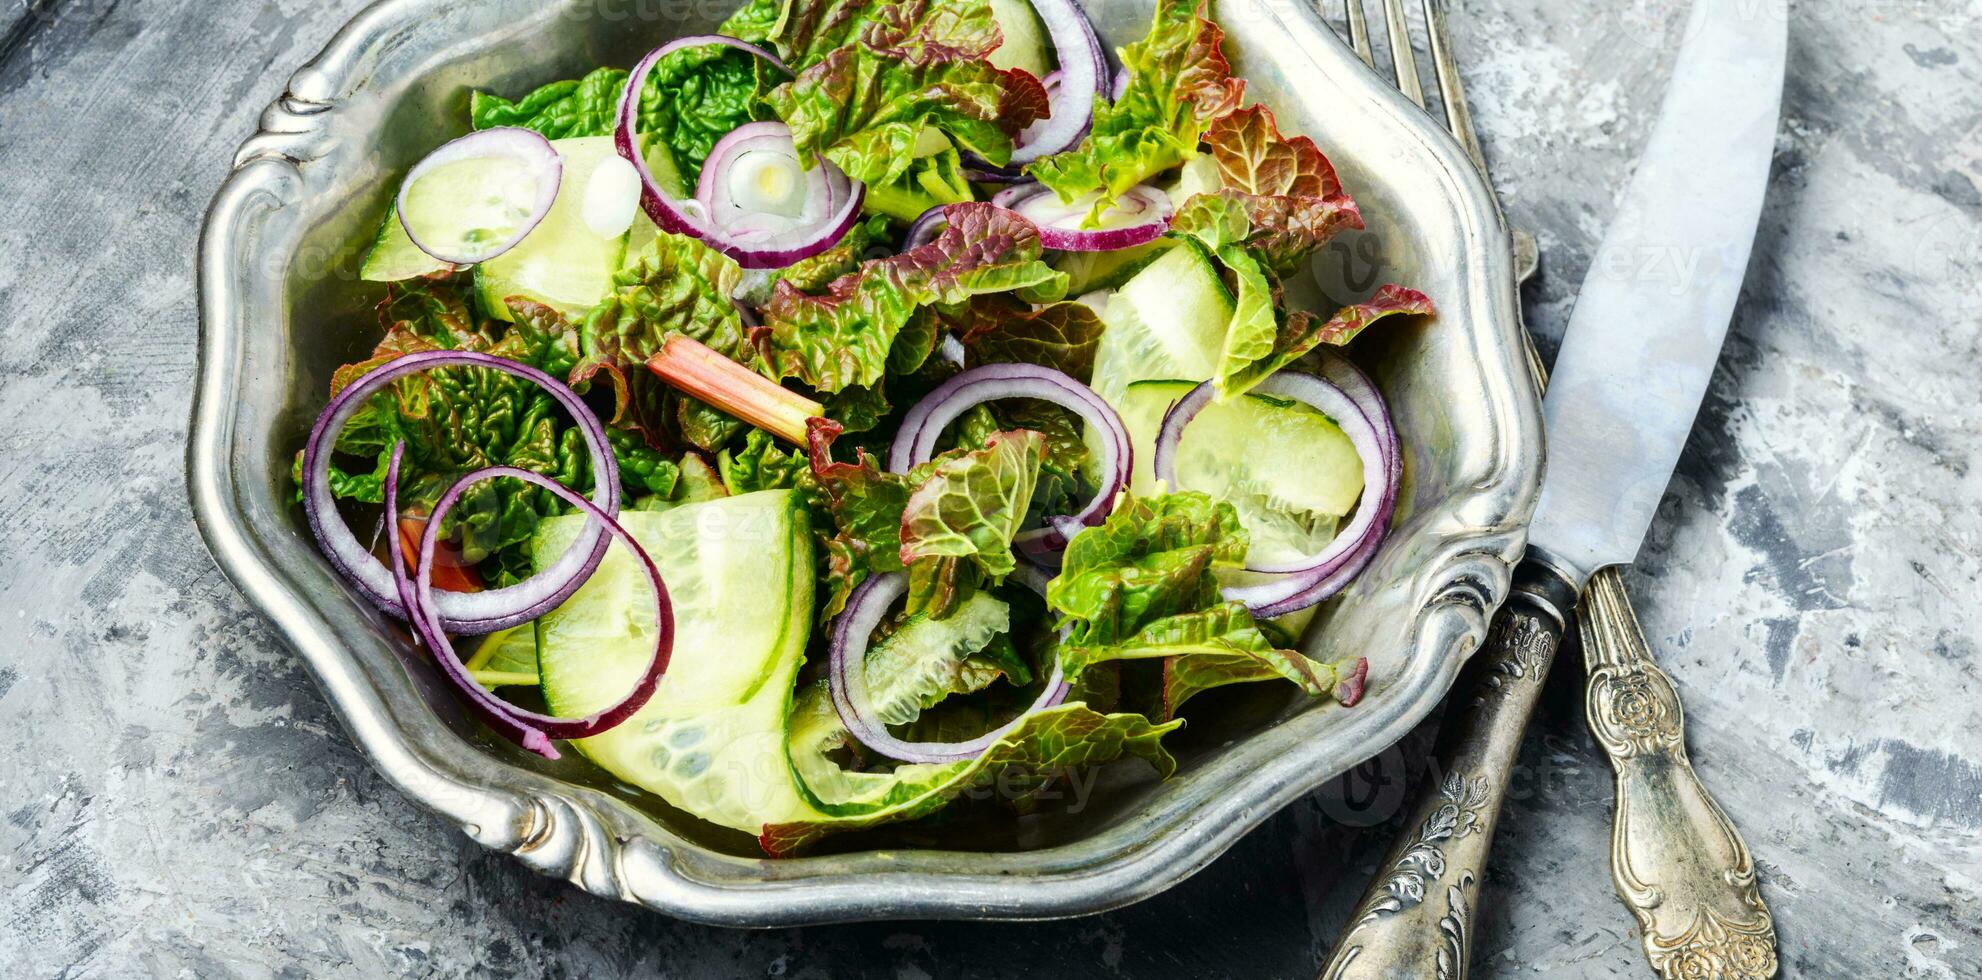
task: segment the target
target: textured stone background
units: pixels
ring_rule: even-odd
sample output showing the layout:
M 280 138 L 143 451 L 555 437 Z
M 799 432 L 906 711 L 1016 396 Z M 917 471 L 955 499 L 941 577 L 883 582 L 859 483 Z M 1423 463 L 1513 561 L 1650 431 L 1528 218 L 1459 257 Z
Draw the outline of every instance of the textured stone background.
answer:
M 356 753 L 299 665 L 209 563 L 183 501 L 181 457 L 196 338 L 192 251 L 202 210 L 259 110 L 361 1 L 8 0 L 0 12 L 0 573 L 0 784 L 0 971 L 8 976 L 1143 977 L 1309 977 L 1393 831 L 1327 790 L 1273 818 L 1211 868 L 1163 897 L 1111 915 L 1047 925 L 885 924 L 756 934 L 706 930 L 589 897 L 478 848 L 383 785 Z M 1971 469 L 1982 446 L 1982 16 L 1970 0 L 1798 0 L 1776 176 L 1742 310 L 1696 434 L 1633 583 L 1652 642 L 1683 688 L 1699 767 L 1755 847 L 1783 939 L 1786 977 L 1982 977 L 1982 609 L 1982 475 Z M 1457 44 L 1510 212 L 1543 243 L 1545 276 L 1528 295 L 1536 328 L 1555 336 L 1649 121 L 1677 38 L 1679 0 L 1455 2 Z M 1580 722 L 1579 674 L 1560 669 L 1528 748 L 1486 889 L 1477 976 L 1645 977 L 1605 872 L 1609 775 Z

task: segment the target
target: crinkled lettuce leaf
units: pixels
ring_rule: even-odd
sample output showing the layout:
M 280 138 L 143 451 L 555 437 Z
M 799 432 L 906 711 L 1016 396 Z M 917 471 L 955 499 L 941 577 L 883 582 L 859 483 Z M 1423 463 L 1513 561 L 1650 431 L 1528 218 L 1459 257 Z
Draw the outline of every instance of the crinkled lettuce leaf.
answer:
M 1047 603 L 1071 628 L 1067 643 L 1076 647 L 1106 647 L 1126 643 L 1146 627 L 1168 616 L 1205 610 L 1220 601 L 1213 569 L 1240 567 L 1250 542 L 1233 506 L 1200 493 L 1186 492 L 1152 497 L 1123 496 L 1104 523 L 1076 534 L 1064 552 L 1061 573 L 1048 584 Z
M 1209 125 L 1237 109 L 1244 90 L 1244 81 L 1231 76 L 1229 63 L 1221 51 L 1223 31 L 1209 20 L 1198 0 L 1159 0 L 1150 34 L 1118 51 L 1129 80 L 1121 99 L 1097 105 L 1092 130 L 1078 147 L 1034 162 L 1027 171 L 1069 203 L 1089 194 L 1098 194 L 1091 220 L 1098 217 L 1116 198 L 1138 184 L 1185 162 L 1194 154 Z
M 944 313 L 952 331 L 964 347 L 968 367 L 997 363 L 1028 363 L 1052 367 L 1084 382 L 1091 376 L 1095 357 L 1105 325 L 1094 308 L 1081 302 L 1063 301 L 1036 306 L 1006 294 L 977 297 L 959 309 Z
M 462 474 L 488 466 L 507 465 L 542 473 L 583 492 L 592 487 L 589 461 L 581 435 L 567 423 L 549 395 L 532 383 L 485 368 L 446 367 L 402 378 L 368 400 L 340 433 L 335 453 L 367 459 L 371 470 L 353 473 L 332 465 L 331 488 L 335 496 L 375 504 L 383 501 L 384 466 L 393 446 L 403 441 L 407 447 L 401 470 L 400 505 L 409 516 L 418 517 Z M 474 350 L 549 370 L 568 364 L 576 348 L 575 329 L 554 311 L 525 306 L 522 322 L 512 325 L 477 320 L 464 298 L 470 288 L 457 277 L 392 284 L 379 310 L 388 330 L 369 358 L 333 373 L 332 394 L 401 356 L 436 350 Z M 528 564 L 523 549 L 540 518 L 560 513 L 563 505 L 550 493 L 514 480 L 492 480 L 473 486 L 448 516 L 447 539 L 468 564 L 494 563 L 482 569 L 489 584 L 504 585 Z
M 651 445 L 662 446 L 676 439 L 715 452 L 744 428 L 743 423 L 696 400 L 667 388 L 640 367 L 659 350 L 669 335 L 681 333 L 731 358 L 746 362 L 751 357 L 741 318 L 732 297 L 743 275 L 737 263 L 692 237 L 660 232 L 645 250 L 614 275 L 609 295 L 588 313 L 581 327 L 582 357 L 569 374 L 572 385 L 585 385 L 603 374 L 613 387 L 615 409 L 610 425 L 639 431 Z
M 550 139 L 608 136 L 615 132 L 618 101 L 626 85 L 628 72 L 615 68 L 599 68 L 579 79 L 555 82 L 542 86 L 514 102 L 486 92 L 474 91 L 469 102 L 472 127 L 478 130 L 502 127 L 514 127 L 532 130 Z
M 1011 543 L 1028 511 L 1043 459 L 1045 437 L 1039 433 L 1022 430 L 992 434 L 983 448 L 938 463 L 907 501 L 902 520 L 901 560 L 905 566 L 927 559 L 968 559 L 993 582 L 1001 581 L 1016 568 Z
M 1194 692 L 1223 684 L 1277 678 L 1290 680 L 1311 696 L 1334 692 L 1341 672 L 1274 643 L 1242 603 L 1223 601 L 1214 571 L 1242 566 L 1249 539 L 1232 504 L 1189 492 L 1144 498 L 1124 497 L 1103 525 L 1079 533 L 1067 547 L 1061 574 L 1048 585 L 1047 602 L 1068 628 L 1058 654 L 1070 677 L 1109 661 L 1163 660 L 1167 674 L 1179 677 L 1156 712 L 1166 718 Z
M 1203 140 L 1216 166 L 1223 186 L 1252 195 L 1327 198 L 1343 196 L 1343 189 L 1335 170 L 1311 139 L 1304 136 L 1286 137 L 1281 134 L 1271 111 L 1261 104 L 1240 109 L 1210 124 Z
M 768 94 L 766 101 L 791 130 L 804 159 L 819 152 L 857 180 L 875 186 L 896 184 L 912 166 L 925 129 L 938 129 L 962 149 L 1001 165 L 1008 160 L 1015 135 L 1049 111 L 1043 84 L 1025 72 L 1000 70 L 984 59 L 1003 41 L 987 0 L 905 0 L 876 4 L 788 0 L 775 18 L 766 22 L 768 11 L 749 7 L 730 23 L 743 36 L 772 43 L 799 75 Z
M 1383 285 L 1367 302 L 1346 306 L 1326 321 L 1306 311 L 1281 312 L 1277 299 L 1280 269 L 1273 256 L 1307 256 L 1340 227 L 1276 224 L 1280 219 L 1296 213 L 1353 215 L 1320 198 L 1260 197 L 1229 188 L 1218 192 L 1192 196 L 1172 218 L 1171 233 L 1202 245 L 1216 257 L 1236 287 L 1235 315 L 1228 327 L 1216 376 L 1221 398 L 1235 398 L 1321 344 L 1345 345 L 1376 320 L 1391 314 L 1430 314 L 1435 311 L 1428 297 L 1418 291 L 1391 284 Z M 1322 210 L 1309 212 L 1310 203 Z
M 644 152 L 652 152 L 657 144 L 666 147 L 686 188 L 694 188 L 706 160 L 715 143 L 740 125 L 771 118 L 763 98 L 785 76 L 748 52 L 724 45 L 710 44 L 681 49 L 664 56 L 652 69 L 643 91 L 638 122 Z
M 1394 315 L 1432 315 L 1437 311 L 1428 296 L 1419 291 L 1393 284 L 1384 284 L 1366 301 L 1342 307 L 1326 319 L 1305 311 L 1294 311 L 1284 318 L 1275 339 L 1272 351 L 1265 357 L 1220 376 L 1224 397 L 1235 397 L 1322 345 L 1339 346 L 1347 344 L 1380 319 Z
M 890 351 L 916 315 L 931 305 L 958 305 L 978 295 L 1015 291 L 1030 298 L 1051 298 L 1055 289 L 1063 293 L 1067 277 L 1046 264 L 1036 226 L 1012 212 L 981 203 L 952 205 L 946 228 L 934 241 L 892 257 L 868 262 L 857 272 L 834 281 L 823 293 L 812 295 L 782 280 L 761 312 L 764 324 L 750 333 L 762 360 L 760 369 L 773 379 L 796 378 L 820 392 L 835 393 L 851 385 L 874 387 L 889 367 Z M 933 334 L 919 335 L 921 351 L 933 346 Z

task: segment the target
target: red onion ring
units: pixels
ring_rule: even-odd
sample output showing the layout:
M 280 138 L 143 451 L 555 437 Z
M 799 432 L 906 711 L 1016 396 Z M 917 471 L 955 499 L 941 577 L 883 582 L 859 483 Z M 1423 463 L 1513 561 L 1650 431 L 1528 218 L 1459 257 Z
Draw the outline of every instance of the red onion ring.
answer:
M 445 144 L 418 162 L 403 180 L 395 204 L 401 226 L 416 247 L 437 260 L 459 266 L 472 265 L 498 257 L 525 239 L 546 217 L 555 202 L 562 178 L 563 161 L 548 139 L 535 132 L 521 128 L 503 127 L 474 132 Z M 508 156 L 534 171 L 536 196 L 526 217 L 512 236 L 494 246 L 473 252 L 455 253 L 423 241 L 408 218 L 409 191 L 428 170 L 465 160 Z
M 1021 178 L 1020 181 L 995 193 L 990 199 L 990 203 L 996 206 L 1011 209 L 1019 202 L 1030 198 L 1044 191 L 1043 186 L 1031 178 Z
M 490 467 L 468 474 L 449 488 L 437 502 L 422 538 L 416 576 L 409 579 L 398 534 L 388 536 L 393 579 L 403 605 L 414 613 L 408 618 L 425 646 L 473 711 L 492 728 L 528 750 L 554 760 L 560 757 L 551 739 L 580 739 L 608 731 L 636 713 L 652 696 L 671 659 L 674 631 L 671 600 L 660 572 L 634 537 L 603 508 L 545 475 L 512 467 Z M 517 478 L 550 491 L 602 525 L 638 559 L 653 589 L 656 630 L 655 651 L 644 674 L 622 700 L 583 718 L 569 719 L 527 711 L 496 698 L 472 678 L 456 653 L 437 614 L 431 578 L 442 519 L 471 485 L 498 477 Z M 396 444 L 389 462 L 385 493 L 386 513 L 396 519 L 398 473 L 404 442 Z
M 1126 429 L 1115 410 L 1089 388 L 1059 370 L 1031 364 L 992 364 L 965 371 L 944 382 L 907 412 L 890 450 L 889 469 L 898 474 L 932 458 L 943 429 L 968 409 L 984 402 L 1017 397 L 1042 399 L 1071 410 L 1105 436 L 1101 466 L 1103 485 L 1083 509 L 1072 515 L 1049 518 L 1045 527 L 1020 535 L 1019 547 L 1059 551 L 1080 529 L 1103 522 L 1118 492 L 1129 484 L 1134 454 Z
M 1155 240 L 1167 232 L 1173 209 L 1167 195 L 1147 185 L 1138 185 L 1119 197 L 1103 215 L 1103 223 L 1131 218 L 1135 223 L 1097 229 L 1085 229 L 1081 227 L 1091 209 L 1083 203 L 1065 204 L 1041 185 L 1031 185 L 1036 189 L 1027 194 L 1017 188 L 1004 206 L 1021 214 L 1038 227 L 1042 244 L 1048 248 L 1065 251 L 1100 252 L 1136 247 Z
M 1250 571 L 1283 575 L 1280 579 L 1256 585 L 1230 587 L 1224 590 L 1225 598 L 1243 602 L 1259 617 L 1271 617 L 1313 605 L 1341 590 L 1370 562 L 1386 533 L 1401 479 L 1401 460 L 1395 449 L 1395 432 L 1373 385 L 1364 390 L 1378 413 L 1374 421 L 1360 402 L 1329 381 L 1300 372 L 1282 371 L 1261 382 L 1254 391 L 1302 402 L 1336 421 L 1363 460 L 1365 485 L 1355 516 L 1321 551 L 1293 562 L 1247 564 Z M 1215 395 L 1215 385 L 1206 381 L 1170 407 L 1163 420 L 1154 446 L 1153 473 L 1156 479 L 1181 490 L 1175 469 L 1183 431 Z
M 685 209 L 662 189 L 641 152 L 637 132 L 639 103 L 648 77 L 661 57 L 686 48 L 718 44 L 746 51 L 790 75 L 790 69 L 773 54 L 756 45 L 723 35 L 699 35 L 682 38 L 653 50 L 633 69 L 621 97 L 614 142 L 618 152 L 633 165 L 642 182 L 642 207 L 661 230 L 693 237 L 735 259 L 745 269 L 782 268 L 831 248 L 840 241 L 858 219 L 865 189 L 823 158 L 814 160 L 825 173 L 828 193 L 825 218 L 812 227 L 786 233 L 738 235 L 718 226 L 710 219 Z
M 754 152 L 777 152 L 797 162 L 797 154 L 788 128 L 783 123 L 771 121 L 743 124 L 717 141 L 706 160 L 698 182 L 696 201 L 704 207 L 707 222 L 740 240 L 771 234 L 790 234 L 793 226 L 804 228 L 815 226 L 831 214 L 838 196 L 828 166 L 815 167 L 805 172 L 809 188 L 801 215 L 794 217 L 758 212 L 735 202 L 727 172 L 743 154 Z
M 1058 84 L 1048 86 L 1049 116 L 1037 121 L 1020 134 L 1009 162 L 1015 167 L 1072 148 L 1084 139 L 1092 126 L 1096 97 L 1105 90 L 1107 73 L 1106 52 L 1078 0 L 1030 0 L 1054 47 L 1059 69 L 1048 76 L 1059 75 Z
M 437 367 L 477 367 L 495 370 L 532 382 L 550 394 L 575 421 L 586 442 L 596 487 L 592 499 L 605 514 L 617 516 L 620 491 L 618 469 L 603 427 L 594 413 L 566 386 L 534 368 L 491 355 L 461 351 L 430 351 L 403 356 L 370 372 L 340 391 L 328 404 L 313 427 L 302 460 L 303 503 L 309 527 L 329 561 L 363 597 L 393 617 L 411 618 L 397 597 L 392 576 L 353 535 L 340 518 L 329 485 L 329 464 L 336 438 L 350 418 L 376 393 L 403 377 Z M 442 592 L 434 601 L 438 620 L 450 633 L 473 635 L 491 633 L 534 619 L 565 601 L 595 569 L 609 544 L 601 525 L 590 521 L 574 543 L 555 563 L 518 585 L 479 593 Z
M 870 578 L 855 590 L 835 624 L 830 646 L 828 683 L 835 709 L 848 731 L 864 745 L 888 757 L 911 763 L 945 763 L 976 758 L 1015 728 L 1029 715 L 1061 704 L 1071 690 L 1058 656 L 1034 703 L 1006 724 L 975 738 L 955 743 L 909 742 L 895 737 L 871 712 L 865 674 L 865 656 L 871 635 L 907 588 L 907 573 L 895 572 Z
M 901 251 L 905 252 L 933 242 L 947 226 L 945 215 L 947 205 L 938 205 L 925 210 L 908 228 L 905 234 Z M 992 203 L 996 203 L 995 196 Z

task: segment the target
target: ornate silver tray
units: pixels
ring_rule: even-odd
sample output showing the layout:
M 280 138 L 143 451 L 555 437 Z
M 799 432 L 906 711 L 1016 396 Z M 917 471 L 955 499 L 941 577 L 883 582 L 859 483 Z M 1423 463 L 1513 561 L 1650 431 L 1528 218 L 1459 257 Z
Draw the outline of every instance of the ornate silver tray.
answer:
M 1037 919 L 1091 913 L 1140 901 L 1193 874 L 1275 810 L 1395 741 L 1439 701 L 1504 595 L 1537 489 L 1543 447 L 1537 398 L 1521 361 L 1508 234 L 1476 173 L 1450 135 L 1365 68 L 1304 5 L 1272 0 L 1223 0 L 1218 11 L 1236 67 L 1289 130 L 1311 134 L 1331 157 L 1371 223 L 1370 233 L 1332 245 L 1311 284 L 1339 301 L 1390 279 L 1425 289 L 1442 309 L 1437 321 L 1366 338 L 1357 350 L 1394 405 L 1407 457 L 1400 517 L 1379 558 L 1348 595 L 1323 610 L 1307 644 L 1317 656 L 1368 655 L 1371 691 L 1356 709 L 1299 703 L 1264 684 L 1199 713 L 1174 743 L 1183 767 L 1170 781 L 1109 774 L 1091 797 L 1019 817 L 1004 813 L 847 837 L 831 853 L 778 861 L 761 858 L 748 837 L 709 827 L 613 781 L 572 754 L 555 765 L 521 752 L 470 722 L 400 629 L 351 596 L 316 550 L 292 501 L 289 466 L 324 398 L 331 370 L 372 346 L 369 309 L 379 293 L 355 275 L 364 245 L 401 173 L 433 146 L 464 130 L 467 92 L 476 86 L 511 92 L 606 64 L 628 65 L 666 38 L 712 29 L 729 5 L 596 0 L 384 0 L 352 20 L 266 111 L 209 209 L 200 249 L 201 353 L 188 456 L 190 498 L 215 561 L 301 654 L 354 739 L 401 790 L 481 842 L 589 890 L 701 922 L 758 927 L 879 918 Z M 1150 0 L 1090 1 L 1103 37 L 1122 44 L 1146 30 Z

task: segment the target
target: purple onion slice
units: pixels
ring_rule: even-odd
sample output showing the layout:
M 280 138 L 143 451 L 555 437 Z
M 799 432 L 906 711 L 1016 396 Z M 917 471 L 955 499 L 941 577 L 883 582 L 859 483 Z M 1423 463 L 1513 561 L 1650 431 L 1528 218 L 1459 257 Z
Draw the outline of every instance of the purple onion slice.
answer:
M 1021 166 L 1048 155 L 1064 151 L 1078 145 L 1091 129 L 1097 95 L 1106 90 L 1108 69 L 1104 48 L 1078 0 L 1032 0 L 1032 5 L 1053 44 L 1059 68 L 1041 82 L 1048 82 L 1050 114 L 1027 128 L 1018 137 L 1011 159 L 1011 166 Z
M 468 474 L 448 489 L 438 501 L 422 536 L 416 575 L 408 576 L 399 535 L 388 535 L 392 578 L 412 626 L 441 669 L 473 711 L 493 729 L 527 749 L 551 759 L 560 758 L 552 739 L 579 739 L 601 734 L 629 718 L 650 700 L 670 660 L 675 632 L 671 601 L 662 576 L 647 553 L 611 513 L 547 476 L 513 467 L 490 467 Z M 587 515 L 589 524 L 602 524 L 638 561 L 652 588 L 656 628 L 655 650 L 644 673 L 621 700 L 584 718 L 564 718 L 527 711 L 496 698 L 473 679 L 455 651 L 437 612 L 431 577 L 443 518 L 469 487 L 484 480 L 505 477 L 519 479 L 548 490 Z M 386 513 L 396 521 L 398 472 L 404 444 L 395 445 L 389 464 L 385 492 Z
M 1127 486 L 1132 472 L 1133 450 L 1126 429 L 1114 409 L 1088 387 L 1057 369 L 1028 364 L 991 364 L 962 372 L 936 388 L 905 415 L 889 455 L 889 470 L 900 473 L 932 458 L 943 429 L 968 409 L 985 402 L 1009 398 L 1034 398 L 1051 402 L 1074 412 L 1102 435 L 1102 486 L 1083 509 L 1072 515 L 1049 518 L 1045 527 L 1020 535 L 1017 547 L 1058 551 L 1081 529 L 1104 521 L 1117 494 Z
M 617 464 L 599 419 L 569 388 L 537 369 L 488 354 L 460 351 L 431 351 L 402 356 L 364 375 L 334 396 L 316 421 L 304 450 L 301 468 L 305 516 L 322 551 L 343 577 L 365 598 L 391 616 L 410 618 L 398 595 L 393 576 L 351 532 L 340 517 L 329 484 L 330 459 L 339 432 L 369 399 L 399 379 L 437 367 L 471 367 L 495 370 L 529 381 L 543 389 L 574 419 L 586 443 L 596 486 L 591 500 L 607 515 L 617 515 L 620 489 Z M 599 521 L 589 521 L 574 543 L 554 563 L 518 585 L 477 593 L 441 592 L 433 600 L 438 621 L 449 633 L 477 635 L 495 632 L 536 618 L 569 598 L 596 567 L 610 544 Z
M 871 635 L 886 617 L 891 606 L 907 589 L 907 573 L 895 572 L 870 578 L 855 590 L 835 624 L 830 644 L 828 683 L 835 709 L 846 728 L 862 744 L 890 758 L 912 763 L 945 763 L 976 758 L 1020 724 L 1029 715 L 1062 704 L 1071 689 L 1057 655 L 1037 699 L 1024 711 L 1003 725 L 976 738 L 955 743 L 909 742 L 895 737 L 873 713 L 865 675 L 865 656 Z
M 789 75 L 791 71 L 771 51 L 724 35 L 699 35 L 678 39 L 650 52 L 632 71 L 621 97 L 614 141 L 618 152 L 632 164 L 641 178 L 643 208 L 660 229 L 698 239 L 750 269 L 780 269 L 834 247 L 858 219 L 865 189 L 824 158 L 815 158 L 813 169 L 822 173 L 824 184 L 809 184 L 813 198 L 823 189 L 823 206 L 816 209 L 821 216 L 815 223 L 781 229 L 768 222 L 753 222 L 726 229 L 702 200 L 677 201 L 661 186 L 645 159 L 638 135 L 638 109 L 647 78 L 661 58 L 681 49 L 718 44 L 746 51 Z M 697 187 L 726 183 L 726 172 L 713 154 Z M 760 135 L 762 127 L 783 125 L 772 123 L 754 123 L 739 127 Z M 807 199 L 806 214 L 814 213 L 814 201 Z
M 1097 228 L 1083 227 L 1095 201 L 1091 195 L 1068 204 L 1062 203 L 1057 196 L 1038 185 L 1031 185 L 1038 189 L 1032 193 L 1014 193 L 1006 206 L 1030 220 L 1038 227 L 1042 244 L 1049 248 L 1066 251 L 1099 252 L 1136 247 L 1155 240 L 1167 232 L 1173 208 L 1166 193 L 1146 185 L 1139 185 L 1125 193 L 1100 215 Z

